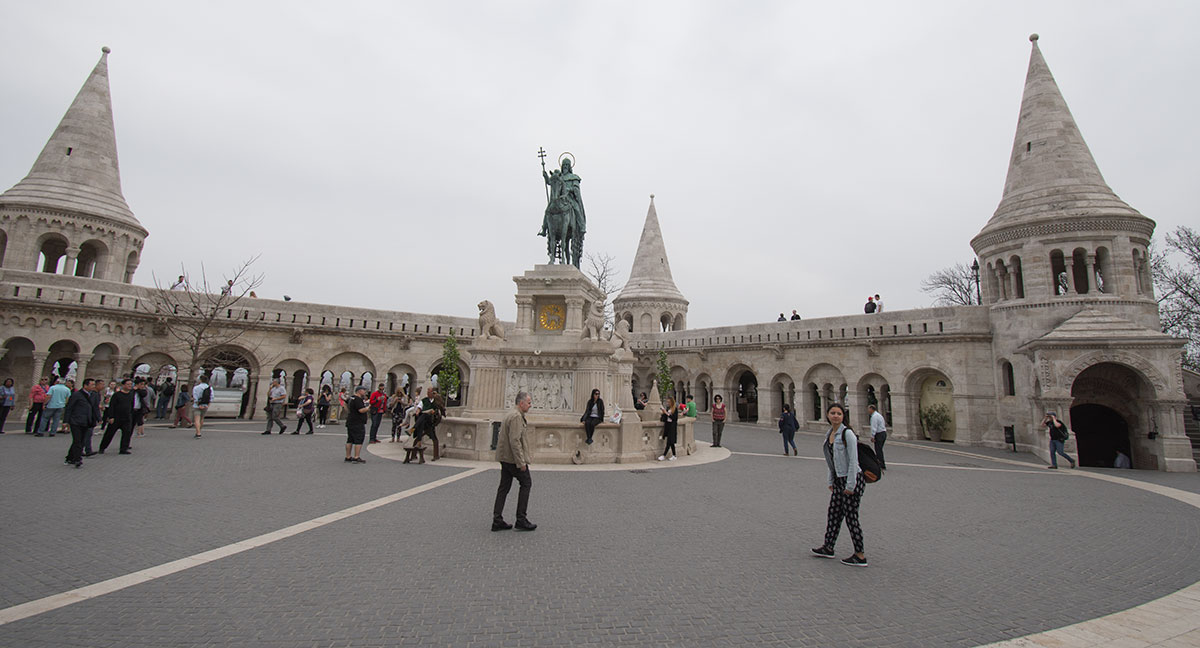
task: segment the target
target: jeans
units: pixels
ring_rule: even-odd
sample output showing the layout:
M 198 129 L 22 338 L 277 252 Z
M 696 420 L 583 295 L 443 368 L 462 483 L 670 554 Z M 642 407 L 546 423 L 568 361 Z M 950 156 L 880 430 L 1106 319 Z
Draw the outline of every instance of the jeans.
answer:
M 383 412 L 372 412 L 370 415 L 371 419 L 370 438 L 369 437 L 370 442 L 376 442 L 377 438 L 378 430 L 381 424 L 383 416 Z
M 51 437 L 57 432 L 62 420 L 65 408 L 47 408 L 41 420 L 41 425 L 37 432 L 45 434 L 48 429 Z
M 0 433 L 3 433 L 6 420 L 13 406 L 0 406 Z
M 712 445 L 720 447 L 721 445 L 721 441 L 725 424 L 724 420 L 719 421 L 715 420 L 712 423 Z
M 789 446 L 797 452 L 799 451 L 794 440 L 795 435 L 795 431 L 791 431 L 789 432 L 782 432 L 784 444 L 784 454 L 788 454 Z
M 31 403 L 28 413 L 25 426 L 25 434 L 31 434 L 37 432 L 41 423 L 44 407 L 44 403 Z
M 884 459 L 884 454 L 883 449 L 887 436 L 886 431 L 881 431 L 873 437 L 873 442 L 876 454 L 880 464 L 881 469 L 886 469 L 886 463 Z
M 494 521 L 503 521 L 503 511 L 513 479 L 517 480 L 520 486 L 516 514 L 516 521 L 521 522 L 527 522 L 527 510 L 531 486 L 530 470 L 528 466 L 523 470 L 518 470 L 514 463 L 501 462 L 501 476 L 494 507 Z
M 156 404 L 156 419 L 162 419 L 167 417 L 169 406 L 172 397 L 168 395 L 162 395 L 158 400 Z
M 1065 442 L 1063 441 L 1050 439 L 1051 466 L 1057 467 L 1057 455 L 1061 455 L 1069 461 L 1072 466 L 1075 466 L 1075 461 L 1065 451 Z

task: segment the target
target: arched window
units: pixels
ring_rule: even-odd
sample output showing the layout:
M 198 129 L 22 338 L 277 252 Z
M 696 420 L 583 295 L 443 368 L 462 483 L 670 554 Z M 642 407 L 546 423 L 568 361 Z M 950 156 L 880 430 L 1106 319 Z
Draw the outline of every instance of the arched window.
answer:
M 986 275 L 984 278 L 989 303 L 994 303 L 1000 299 L 999 279 L 997 273 L 997 269 L 993 267 L 993 263 L 989 262 L 986 267 Z
M 1095 284 L 1099 293 L 1115 293 L 1114 276 L 1112 266 L 1112 257 L 1108 247 L 1098 247 L 1096 253 L 1096 266 L 1094 272 Z
M 102 242 L 95 240 L 90 240 L 81 245 L 76 264 L 74 275 L 78 277 L 86 277 L 103 279 L 104 266 L 107 265 L 107 259 L 108 255 L 107 248 Z
M 820 390 L 815 383 L 810 383 L 808 386 L 809 398 L 812 406 L 811 415 L 811 420 L 817 421 L 822 419 L 823 411 L 823 407 Z
M 129 254 L 127 258 L 123 283 L 131 283 L 135 272 L 139 263 L 138 253 L 135 251 Z
M 66 239 L 59 235 L 53 234 L 45 237 L 39 247 L 37 271 L 49 273 L 60 273 L 64 267 L 66 252 L 68 245 Z
M 670 331 L 672 326 L 672 316 L 668 313 L 663 313 L 660 318 L 660 322 L 661 330 L 664 332 Z
M 1056 249 L 1051 251 L 1050 255 L 1051 277 L 1051 284 L 1053 287 L 1053 294 L 1061 296 L 1068 294 L 1069 284 L 1064 255 L 1061 250 Z
M 997 282 L 999 289 L 997 296 L 997 300 L 1007 300 L 1012 297 L 1012 293 L 1009 287 L 1011 279 L 1008 269 L 1005 263 L 1001 258 L 996 261 L 996 270 Z
M 681 313 L 677 313 L 674 318 L 672 325 L 672 329 L 677 331 L 685 329 L 684 319 L 684 315 Z
M 1011 296 L 1016 299 L 1023 299 L 1025 295 L 1023 280 L 1022 266 L 1020 257 L 1014 255 L 1009 260 L 1009 271 L 1011 278 L 1012 291 Z
M 1001 366 L 1003 386 L 1003 394 L 1007 396 L 1015 396 L 1015 385 L 1014 370 L 1011 363 L 1006 360 L 1001 362 Z

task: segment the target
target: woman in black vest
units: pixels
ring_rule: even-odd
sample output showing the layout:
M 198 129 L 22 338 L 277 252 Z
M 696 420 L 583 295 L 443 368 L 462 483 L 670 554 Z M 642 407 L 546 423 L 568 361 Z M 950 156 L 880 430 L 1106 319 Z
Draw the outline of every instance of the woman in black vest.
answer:
M 590 446 L 593 442 L 593 437 L 595 428 L 599 423 L 603 422 L 605 414 L 604 403 L 600 396 L 600 389 L 593 389 L 590 399 L 587 404 L 581 417 L 580 422 L 584 423 L 586 432 L 586 443 Z

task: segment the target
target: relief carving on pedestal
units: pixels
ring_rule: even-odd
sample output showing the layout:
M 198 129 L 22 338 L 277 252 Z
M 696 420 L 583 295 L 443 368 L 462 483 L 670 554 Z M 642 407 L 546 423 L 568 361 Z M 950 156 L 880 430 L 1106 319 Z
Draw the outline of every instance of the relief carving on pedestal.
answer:
M 574 399 L 574 372 L 550 371 L 530 371 L 509 369 L 506 373 L 506 379 L 504 401 L 506 405 L 513 403 L 519 391 L 524 391 L 532 395 L 532 409 L 565 412 L 572 412 Z

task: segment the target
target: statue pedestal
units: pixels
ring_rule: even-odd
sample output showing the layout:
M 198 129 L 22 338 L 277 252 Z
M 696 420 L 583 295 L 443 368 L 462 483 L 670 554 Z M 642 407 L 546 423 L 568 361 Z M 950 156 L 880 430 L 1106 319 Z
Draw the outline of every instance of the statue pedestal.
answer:
M 514 405 L 517 392 L 528 392 L 533 404 L 526 418 L 532 425 L 527 440 L 533 449 L 534 463 L 619 463 L 654 459 L 660 449 L 661 422 L 642 422 L 633 406 L 632 389 L 633 354 L 617 348 L 617 344 L 602 327 L 605 295 L 578 269 L 567 265 L 540 265 L 516 278 L 518 315 L 515 330 L 507 332 L 505 338 L 479 338 L 470 346 L 471 395 L 462 416 L 445 419 L 438 433 L 446 439 L 445 454 L 454 458 L 493 460 L 492 424 L 499 422 Z M 592 445 L 585 444 L 586 435 L 580 418 L 593 389 L 599 389 L 606 406 L 606 421 L 596 428 Z M 617 406 L 623 411 L 620 425 L 610 422 Z M 681 422 L 679 450 L 695 445 L 685 441 Z M 648 437 L 644 426 L 658 423 L 659 431 Z

